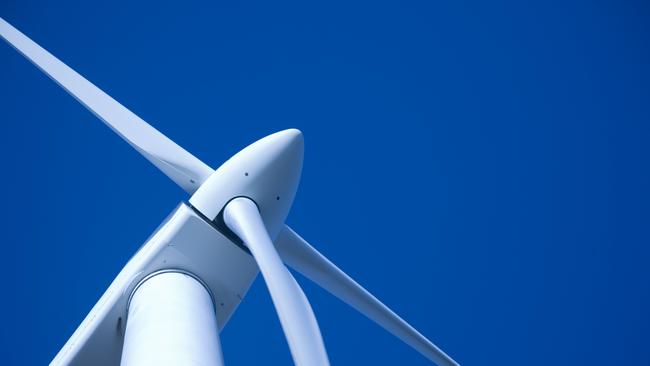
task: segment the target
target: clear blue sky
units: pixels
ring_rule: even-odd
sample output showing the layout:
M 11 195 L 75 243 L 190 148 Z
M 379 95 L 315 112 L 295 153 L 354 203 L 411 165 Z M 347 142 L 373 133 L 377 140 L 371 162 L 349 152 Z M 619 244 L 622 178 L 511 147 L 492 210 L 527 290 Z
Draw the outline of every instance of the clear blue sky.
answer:
M 650 231 L 649 156 L 650 142 L 650 8 L 642 1 L 553 1 L 291 2 L 49 1 L 7 0 L 0 2 L 0 15 L 213 168 L 249 143 L 273 131 L 297 126 L 305 133 L 306 151 L 302 182 L 288 222 L 313 244 L 464 365 L 575 365 L 650 364 Z M 48 363 L 136 249 L 186 194 L 11 48 L 0 43 L 0 145 L 3 201 L 0 282 L 3 291 L 0 364 L 39 365 Z M 429 365 L 424 358 L 312 284 L 299 278 L 316 311 L 333 365 Z M 222 334 L 225 359 L 231 365 L 290 364 L 289 352 L 264 284 L 259 278 Z

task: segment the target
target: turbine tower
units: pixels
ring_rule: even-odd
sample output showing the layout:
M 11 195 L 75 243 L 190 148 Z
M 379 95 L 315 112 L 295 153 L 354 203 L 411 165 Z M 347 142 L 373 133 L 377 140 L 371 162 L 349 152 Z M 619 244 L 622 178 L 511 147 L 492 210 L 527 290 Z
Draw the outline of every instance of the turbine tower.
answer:
M 299 183 L 303 161 L 303 135 L 296 129 L 284 130 L 261 139 L 245 148 L 214 170 L 151 126 L 9 24 L 0 17 L 0 36 L 80 102 L 122 138 L 190 195 L 188 203 L 182 202 L 125 266 L 53 360 L 50 365 L 194 365 L 213 366 L 224 365 L 218 334 L 242 300 L 255 277 L 261 272 L 273 300 L 295 364 L 319 366 L 330 365 L 315 315 L 307 298 L 287 267 L 291 267 L 357 310 L 440 366 L 457 366 L 456 362 L 316 250 L 285 223 Z

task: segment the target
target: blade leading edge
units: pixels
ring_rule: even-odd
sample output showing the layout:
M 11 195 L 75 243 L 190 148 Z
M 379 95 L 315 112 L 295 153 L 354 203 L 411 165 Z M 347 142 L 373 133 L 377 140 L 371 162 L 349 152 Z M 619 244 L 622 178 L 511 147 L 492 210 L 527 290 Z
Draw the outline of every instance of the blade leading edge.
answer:
M 276 248 L 282 259 L 286 264 L 328 291 L 366 316 L 440 366 L 459 366 L 455 361 L 370 293 L 341 270 L 290 228 L 285 226 L 276 240 Z
M 0 17 L 0 36 L 75 98 L 138 151 L 147 159 L 191 195 L 213 171 L 210 167 L 178 145 L 80 75 L 5 21 Z
M 280 258 L 269 236 L 256 204 L 248 198 L 236 198 L 226 205 L 223 216 L 225 224 L 246 244 L 256 261 L 267 285 L 287 339 L 294 362 L 297 366 L 328 366 L 329 362 L 318 325 L 312 309 L 305 295 Z

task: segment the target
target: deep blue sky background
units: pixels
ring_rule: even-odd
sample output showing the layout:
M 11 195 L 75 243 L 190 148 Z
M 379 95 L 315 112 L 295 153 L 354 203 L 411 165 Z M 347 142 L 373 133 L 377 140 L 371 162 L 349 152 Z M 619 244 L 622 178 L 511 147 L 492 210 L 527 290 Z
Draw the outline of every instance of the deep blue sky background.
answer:
M 293 2 L 279 2 L 63 1 L 50 2 L 5 0 L 0 3 L 0 15 L 213 168 L 252 141 L 289 126 L 302 129 L 307 143 L 302 183 L 288 222 L 324 253 L 464 365 L 574 365 L 650 364 L 650 170 L 650 8 L 642 1 L 551 1 Z M 75 101 L 7 45 L 0 43 L 0 151 L 2 158 L 2 312 L 1 364 L 40 365 L 49 362 L 135 250 L 186 195 Z M 322 290 L 299 277 L 315 309 L 333 365 L 429 365 L 425 359 Z M 259 278 L 222 334 L 225 359 L 231 365 L 290 364 L 289 352 L 264 284 Z

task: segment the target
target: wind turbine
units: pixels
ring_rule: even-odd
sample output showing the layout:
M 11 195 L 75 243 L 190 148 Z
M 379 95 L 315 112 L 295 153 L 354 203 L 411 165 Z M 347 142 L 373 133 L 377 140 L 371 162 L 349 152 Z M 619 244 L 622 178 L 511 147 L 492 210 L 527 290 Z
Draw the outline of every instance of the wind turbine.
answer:
M 302 274 L 371 319 L 440 366 L 455 366 L 456 362 L 336 266 L 284 223 L 293 201 L 299 181 L 303 162 L 303 136 L 296 128 L 280 131 L 251 144 L 214 170 L 155 129 L 9 24 L 0 17 L 0 36 L 80 102 L 108 126 L 190 195 L 189 202 L 179 205 L 125 266 L 53 360 L 50 365 L 223 365 L 219 333 L 246 293 L 257 273 L 261 272 L 270 293 L 296 365 L 330 365 L 316 319 L 307 298 L 285 264 Z

